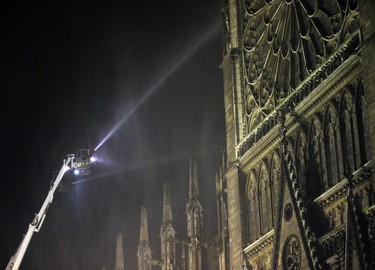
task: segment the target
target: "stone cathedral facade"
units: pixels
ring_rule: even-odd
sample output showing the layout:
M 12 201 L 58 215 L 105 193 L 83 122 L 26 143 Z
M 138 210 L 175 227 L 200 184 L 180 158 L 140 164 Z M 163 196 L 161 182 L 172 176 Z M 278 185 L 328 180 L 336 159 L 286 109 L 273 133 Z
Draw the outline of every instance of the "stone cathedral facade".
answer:
M 226 129 L 226 157 L 217 176 L 217 192 L 219 212 L 219 258 L 220 270 L 251 269 L 255 270 L 278 269 L 375 269 L 375 204 L 374 200 L 375 114 L 375 2 L 366 0 L 222 0 L 222 9 L 224 32 L 224 54 L 221 67 L 223 74 Z

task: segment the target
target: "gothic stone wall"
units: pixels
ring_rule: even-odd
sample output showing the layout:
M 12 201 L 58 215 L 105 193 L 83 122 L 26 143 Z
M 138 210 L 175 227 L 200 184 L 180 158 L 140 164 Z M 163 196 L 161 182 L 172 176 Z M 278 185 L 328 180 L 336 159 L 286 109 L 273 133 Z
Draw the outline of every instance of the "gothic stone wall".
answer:
M 227 59 L 223 64 L 227 135 L 228 162 L 237 161 L 237 169 L 229 169 L 225 176 L 228 182 L 228 215 L 232 269 L 241 269 L 243 262 L 240 257 L 245 255 L 247 264 L 254 269 L 270 269 L 272 261 L 272 245 L 279 245 L 280 253 L 284 244 L 275 241 L 275 226 L 282 209 L 278 205 L 278 184 L 280 180 L 280 152 L 277 116 L 281 112 L 286 115 L 288 149 L 296 171 L 297 186 L 295 196 L 302 202 L 301 213 L 307 208 L 312 216 L 300 215 L 305 219 L 300 221 L 313 229 L 313 236 L 318 239 L 323 251 L 318 260 L 334 270 L 342 264 L 342 245 L 345 241 L 348 206 L 347 200 L 348 177 L 353 178 L 354 197 L 359 200 L 360 212 L 371 214 L 373 201 L 373 177 L 371 173 L 375 142 L 374 123 L 375 119 L 374 36 L 374 24 L 371 17 L 375 6 L 369 1 L 342 0 L 316 1 L 286 1 L 278 0 L 230 1 L 223 2 L 225 50 L 226 59 L 232 58 L 231 64 Z M 302 228 L 285 227 L 291 234 Z M 321 223 L 315 224 L 314 215 L 320 217 Z M 305 245 L 302 249 L 311 249 L 311 246 Z M 355 257 L 361 252 L 355 251 Z M 238 177 L 243 174 L 247 177 Z

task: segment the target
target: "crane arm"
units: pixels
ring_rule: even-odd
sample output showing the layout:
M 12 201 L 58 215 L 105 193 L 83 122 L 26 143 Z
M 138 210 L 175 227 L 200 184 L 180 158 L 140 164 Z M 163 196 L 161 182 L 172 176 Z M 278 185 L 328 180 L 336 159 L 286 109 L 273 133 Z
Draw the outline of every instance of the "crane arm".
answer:
M 11 258 L 5 270 L 18 270 L 32 237 L 34 232 L 39 232 L 40 229 L 44 221 L 49 205 L 52 203 L 54 194 L 62 179 L 65 173 L 66 172 L 75 166 L 74 159 L 74 154 L 72 154 L 67 156 L 67 159 L 64 160 L 63 165 L 58 174 L 54 182 L 51 186 L 47 196 L 44 202 L 39 211 L 35 216 L 33 220 L 29 225 L 27 232 L 25 235 L 16 252 Z

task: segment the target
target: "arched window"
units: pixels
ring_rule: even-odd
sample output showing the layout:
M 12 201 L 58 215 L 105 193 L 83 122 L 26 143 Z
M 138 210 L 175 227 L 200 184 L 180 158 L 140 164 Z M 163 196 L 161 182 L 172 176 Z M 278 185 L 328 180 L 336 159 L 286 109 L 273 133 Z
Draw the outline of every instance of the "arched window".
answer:
M 297 179 L 298 177 L 300 191 L 303 198 L 306 198 L 306 179 L 307 181 L 306 175 L 307 169 L 306 171 L 307 160 L 306 156 L 307 146 L 307 139 L 305 133 L 304 133 L 301 128 L 297 133 L 296 143 L 295 150 L 295 159 L 296 165 Z
M 280 177 L 281 167 L 279 155 L 275 152 L 274 152 L 271 159 L 270 168 L 270 174 L 271 200 L 273 208 L 273 215 L 272 226 L 274 226 L 276 221 L 278 209 L 280 194 Z
M 255 175 L 256 171 L 252 171 L 249 176 L 247 183 L 247 197 L 248 219 L 249 237 L 250 243 L 251 243 L 258 239 L 260 235 L 260 229 L 259 206 L 257 192 L 258 194 L 257 187 L 257 183 Z
M 318 118 L 314 117 L 311 124 L 309 141 L 308 150 L 308 158 L 306 174 L 307 179 L 306 184 L 306 198 L 311 199 L 315 199 L 319 195 L 325 190 L 327 189 L 327 185 L 325 165 L 325 152 L 323 140 L 323 133 L 321 124 Z
M 358 98 L 357 114 L 358 122 L 358 131 L 359 139 L 360 143 L 359 143 L 361 155 L 361 164 L 364 164 L 372 158 L 371 147 L 369 142 L 371 142 L 369 129 L 367 125 L 369 124 L 369 118 L 367 104 L 367 100 L 364 91 L 362 83 L 359 83 L 358 90 L 357 88 Z
M 261 231 L 262 235 L 266 234 L 272 227 L 272 213 L 271 200 L 270 185 L 269 176 L 265 162 L 262 162 L 259 172 L 259 176 L 258 180 L 259 186 L 258 200 L 260 204 L 260 211 L 261 227 Z
M 331 187 L 338 183 L 342 178 L 343 170 L 342 165 L 341 142 L 340 131 L 339 129 L 337 112 L 333 104 L 329 104 L 327 108 L 325 120 L 325 137 L 324 135 L 325 140 L 326 158 L 327 165 L 328 171 L 327 169 L 328 186 Z
M 351 94 L 348 90 L 345 90 L 343 94 L 340 111 L 341 115 L 340 120 L 342 128 L 341 131 L 343 148 L 344 160 L 344 168 L 354 170 L 358 168 L 360 163 L 359 152 L 357 120 L 355 113 L 355 106 L 353 102 L 353 98 Z

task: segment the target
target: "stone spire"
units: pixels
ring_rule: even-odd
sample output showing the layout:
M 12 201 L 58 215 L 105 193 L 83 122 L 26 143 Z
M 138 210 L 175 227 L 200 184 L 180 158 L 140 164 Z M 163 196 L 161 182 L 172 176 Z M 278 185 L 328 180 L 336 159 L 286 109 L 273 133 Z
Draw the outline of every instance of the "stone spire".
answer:
M 175 235 L 175 231 L 172 224 L 173 220 L 172 215 L 171 192 L 169 182 L 164 182 L 164 189 L 163 212 L 163 222 L 162 222 L 160 235 L 161 239 L 161 259 L 162 265 L 161 270 L 171 270 L 176 269 L 176 258 Z
M 141 215 L 140 236 L 140 241 L 138 245 L 138 254 L 137 252 L 138 260 L 138 269 L 141 270 L 151 270 L 152 254 L 151 248 L 149 244 L 148 226 L 147 211 L 146 209 L 143 205 L 141 208 Z
M 124 270 L 124 261 L 123 246 L 122 235 L 120 232 L 117 236 L 116 256 L 116 265 L 115 270 Z
M 189 181 L 189 199 L 198 198 L 199 196 L 198 176 L 197 173 L 197 167 L 195 158 L 192 155 L 190 158 Z
M 187 236 L 189 237 L 188 256 L 188 270 L 202 270 L 201 253 L 202 234 L 203 224 L 203 208 L 199 200 L 199 190 L 198 183 L 197 168 L 195 159 L 192 157 L 190 158 L 189 179 L 189 197 L 188 201 L 186 205 L 187 229 Z
M 164 188 L 163 207 L 163 223 L 167 223 L 173 221 L 172 211 L 171 198 L 170 184 L 169 182 L 165 182 L 164 184 Z
M 144 242 L 148 243 L 149 241 L 148 227 L 147 212 L 146 208 L 143 205 L 141 208 L 141 219 L 140 238 L 140 242 Z

